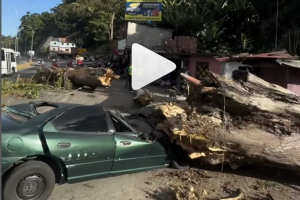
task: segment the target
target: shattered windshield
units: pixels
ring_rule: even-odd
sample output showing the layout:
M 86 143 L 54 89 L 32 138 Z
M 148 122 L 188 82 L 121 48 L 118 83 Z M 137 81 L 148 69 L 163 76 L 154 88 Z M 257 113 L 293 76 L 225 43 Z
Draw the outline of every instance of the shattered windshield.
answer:
M 2 108 L 2 112 L 8 112 L 13 113 L 17 115 L 25 117 L 30 119 L 31 118 L 35 116 L 32 112 L 21 111 L 13 108 L 11 107 L 6 107 L 6 106 Z

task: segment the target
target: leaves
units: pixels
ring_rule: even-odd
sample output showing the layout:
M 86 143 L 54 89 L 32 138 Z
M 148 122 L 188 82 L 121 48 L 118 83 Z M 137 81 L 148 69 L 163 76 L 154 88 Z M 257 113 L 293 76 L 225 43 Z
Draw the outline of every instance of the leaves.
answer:
M 198 39 L 198 50 L 204 52 L 212 52 L 231 53 L 269 51 L 273 51 L 275 41 L 277 1 L 257 0 L 163 0 L 163 7 L 162 22 L 151 22 L 156 25 L 174 30 L 174 35 L 193 36 Z M 35 30 L 35 37 L 34 41 L 36 46 L 43 42 L 43 36 L 55 35 L 61 37 L 70 37 L 75 41 L 77 45 L 87 48 L 91 48 L 99 46 L 112 40 L 117 33 L 120 25 L 124 23 L 125 7 L 125 0 L 63 0 L 62 3 L 51 9 L 51 13 L 45 12 L 40 14 L 27 12 L 21 19 L 21 26 L 19 26 L 24 28 L 21 32 L 21 38 L 31 37 L 32 32 L 31 27 Z M 300 46 L 294 44 L 298 35 L 300 15 L 298 15 L 300 7 L 300 1 L 294 0 L 282 1 L 284 0 L 278 0 L 279 4 L 278 43 L 278 48 L 292 49 L 289 43 L 289 40 L 293 41 L 292 46 Z M 7 47 L 9 38 L 6 39 Z

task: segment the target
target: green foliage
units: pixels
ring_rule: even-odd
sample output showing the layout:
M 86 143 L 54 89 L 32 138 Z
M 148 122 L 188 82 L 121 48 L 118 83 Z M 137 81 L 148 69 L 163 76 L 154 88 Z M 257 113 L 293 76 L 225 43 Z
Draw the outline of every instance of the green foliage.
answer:
M 125 0 L 104 0 L 100 1 L 88 0 L 76 0 L 72 1 L 68 1 L 64 1 L 64 2 L 51 10 L 54 12 L 54 17 L 55 23 L 63 36 L 68 36 L 72 38 L 78 45 L 86 47 L 93 47 L 98 46 L 108 41 L 111 37 L 111 19 L 114 14 L 114 22 L 113 26 L 115 31 L 123 21 L 124 15 L 124 8 Z
M 31 36 L 33 31 L 39 30 L 44 24 L 43 19 L 42 21 L 41 15 L 36 13 L 32 14 L 30 12 L 26 12 L 28 13 L 22 17 L 21 20 L 21 24 L 19 28 L 23 28 L 24 29 L 23 32 L 25 35 L 26 36 Z
M 9 36 L 5 36 L 3 34 L 1 38 L 2 48 L 14 48 L 15 44 L 15 37 Z
M 157 24 L 174 30 L 176 35 L 188 35 L 198 37 L 199 47 L 199 51 L 220 52 L 227 52 L 236 53 L 250 51 L 248 52 L 270 51 L 274 50 L 276 26 L 276 1 L 258 0 L 169 0 L 164 0 L 163 9 L 163 21 Z M 287 42 L 289 37 L 296 39 L 295 32 L 299 30 L 298 23 L 300 17 L 297 13 L 300 8 L 300 1 L 292 0 L 287 1 L 279 0 L 278 46 L 277 49 L 289 49 Z M 288 36 L 289 29 L 292 29 L 292 35 Z
M 40 84 L 36 83 L 33 81 L 22 82 L 18 81 L 14 82 L 4 79 L 2 79 L 2 83 L 1 88 L 2 97 L 9 96 L 21 97 L 25 97 L 31 99 L 37 99 L 42 91 L 50 88 L 48 86 L 44 84 Z
M 204 52 L 218 52 L 229 53 L 252 52 L 271 51 L 275 49 L 276 15 L 277 7 L 277 1 L 257 0 L 163 0 L 163 9 L 162 22 L 156 22 L 157 26 L 160 26 L 174 30 L 174 35 L 195 36 L 198 40 L 198 50 Z M 59 36 L 64 37 L 69 36 L 76 42 L 77 46 L 81 46 L 87 48 L 97 47 L 112 40 L 118 32 L 119 25 L 124 24 L 125 0 L 63 0 L 62 3 L 51 9 L 51 13 L 46 12 L 39 14 L 35 14 L 28 13 L 22 17 L 22 22 L 20 27 L 24 27 L 21 33 L 23 40 L 26 36 L 31 37 L 31 31 L 26 25 L 31 27 L 35 30 L 36 46 L 40 43 L 42 36 L 50 33 L 56 30 Z M 298 41 L 300 15 L 298 15 L 300 8 L 300 0 L 279 0 L 278 37 L 278 45 L 277 49 L 285 49 L 295 53 Z

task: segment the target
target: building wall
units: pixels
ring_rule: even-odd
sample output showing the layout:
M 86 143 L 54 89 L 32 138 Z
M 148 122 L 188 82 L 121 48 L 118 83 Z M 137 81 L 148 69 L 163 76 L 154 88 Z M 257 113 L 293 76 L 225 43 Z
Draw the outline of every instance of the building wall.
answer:
M 73 43 L 61 43 L 60 47 L 67 48 L 75 47 L 77 46 Z
M 59 48 L 58 46 L 50 46 L 49 51 L 53 52 L 57 52 Z
M 190 75 L 194 77 L 196 76 L 196 63 L 199 62 L 208 62 L 209 64 L 209 70 L 213 72 L 218 74 L 222 74 L 222 69 L 221 62 L 216 60 L 213 56 L 194 56 L 196 57 L 191 57 L 189 58 L 189 62 L 188 66 Z
M 167 38 L 172 38 L 172 32 L 168 30 L 155 27 L 128 22 L 126 43 L 127 46 L 131 46 L 133 43 L 137 43 L 143 46 L 150 48 L 150 47 L 159 46 L 163 45 L 164 39 Z
M 260 70 L 259 74 L 260 78 L 264 79 L 266 81 L 271 83 L 276 84 L 285 88 L 287 88 L 287 68 L 282 66 L 278 65 L 275 60 L 263 60 L 258 62 L 258 66 Z
M 291 91 L 300 96 L 300 69 L 298 68 L 289 68 L 289 78 L 287 86 L 287 89 Z
M 127 38 L 128 23 L 124 23 L 124 24 L 120 26 L 119 33 L 119 40 L 122 40 Z
M 59 47 L 58 52 L 71 53 L 71 48 L 69 47 Z
M 53 46 L 60 46 L 61 44 L 61 42 L 57 41 L 50 41 L 50 47 Z
M 64 43 L 57 41 L 50 41 L 50 48 L 53 47 L 59 47 L 68 48 L 75 47 L 77 46 L 73 43 Z

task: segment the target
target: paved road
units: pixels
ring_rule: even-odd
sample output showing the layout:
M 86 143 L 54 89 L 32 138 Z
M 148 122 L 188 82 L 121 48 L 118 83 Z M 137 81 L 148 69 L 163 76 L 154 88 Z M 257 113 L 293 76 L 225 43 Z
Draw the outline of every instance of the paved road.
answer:
M 32 77 L 32 76 L 36 71 L 38 67 L 39 66 L 31 66 L 31 67 L 21 70 L 20 70 L 13 76 L 8 76 L 7 79 L 11 80 L 15 80 L 18 75 L 20 75 L 20 77 L 24 78 L 28 78 Z M 58 65 L 59 67 L 63 67 L 66 66 L 66 60 L 60 60 L 59 64 Z M 49 60 L 45 60 L 45 65 L 46 67 L 50 67 L 51 65 L 51 61 Z M 21 64 L 26 62 L 28 61 L 22 58 L 23 59 L 16 62 L 19 64 Z
M 22 59 L 18 58 L 17 58 L 16 62 L 17 60 L 17 65 L 23 64 L 28 62 L 28 59 L 24 57 L 20 58 Z

